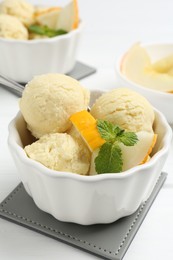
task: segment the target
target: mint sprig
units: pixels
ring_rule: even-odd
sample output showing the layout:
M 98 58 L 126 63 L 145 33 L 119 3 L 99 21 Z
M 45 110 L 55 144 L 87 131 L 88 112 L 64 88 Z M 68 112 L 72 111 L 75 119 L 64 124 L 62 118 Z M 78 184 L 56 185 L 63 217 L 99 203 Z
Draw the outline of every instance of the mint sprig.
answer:
M 122 159 L 122 153 L 120 148 L 117 144 L 113 144 L 109 142 L 105 142 L 101 147 L 98 155 L 95 159 L 95 167 L 96 171 L 98 174 L 105 173 L 109 173 L 120 172 L 122 169 L 123 162 Z
M 138 139 L 136 134 L 133 132 L 125 132 L 124 130 L 123 134 L 122 134 L 119 136 L 117 136 L 117 140 L 118 140 L 124 144 L 126 146 L 133 146 L 137 143 Z
M 112 142 L 115 140 L 115 136 L 120 135 L 121 135 L 122 131 L 125 131 L 121 129 L 116 125 L 113 125 L 113 124 L 107 121 L 101 120 L 97 120 L 97 128 L 102 138 L 107 141 Z
M 50 37 L 54 37 L 60 35 L 65 34 L 68 32 L 66 31 L 61 29 L 57 30 L 52 29 L 47 26 L 34 25 L 30 25 L 32 26 L 29 26 L 29 31 L 36 34 L 43 35 Z
M 95 167 L 96 171 L 98 174 L 105 173 L 114 173 L 121 172 L 122 170 L 123 165 L 122 152 L 119 144 L 122 143 L 126 146 L 131 146 L 135 145 L 138 141 L 138 137 L 137 136 L 134 132 L 130 132 L 126 131 L 118 126 L 104 120 L 97 120 L 97 127 L 101 137 L 106 141 L 101 147 L 99 151 L 98 155 L 95 159 Z

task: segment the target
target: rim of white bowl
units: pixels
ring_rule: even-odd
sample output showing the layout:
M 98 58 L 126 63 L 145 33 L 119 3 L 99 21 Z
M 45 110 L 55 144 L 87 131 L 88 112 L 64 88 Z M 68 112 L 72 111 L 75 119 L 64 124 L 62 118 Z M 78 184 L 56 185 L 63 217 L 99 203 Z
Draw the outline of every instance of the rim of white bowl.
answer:
M 155 154 L 154 155 L 149 162 L 145 163 L 146 164 L 136 166 L 126 171 L 119 173 L 108 173 L 89 176 L 80 175 L 75 173 L 67 172 L 56 171 L 48 168 L 40 163 L 29 158 L 26 154 L 24 150 L 17 142 L 20 138 L 16 128 L 16 121 L 21 115 L 22 117 L 21 112 L 18 112 L 17 116 L 11 121 L 8 128 L 9 130 L 8 143 L 9 145 L 15 152 L 23 162 L 25 164 L 26 164 L 31 167 L 39 169 L 38 170 L 39 174 L 44 174 L 51 177 L 60 178 L 67 178 L 79 181 L 89 182 L 93 182 L 100 181 L 107 179 L 122 179 L 132 175 L 136 173 L 138 169 L 139 170 L 142 170 L 150 168 L 165 154 L 169 151 L 170 145 L 172 138 L 172 130 L 163 114 L 161 112 L 154 108 L 154 110 L 159 116 L 159 121 L 164 125 L 166 130 L 166 134 L 163 139 L 163 148 L 160 150 Z
M 58 40 L 59 41 L 65 39 L 71 38 L 74 35 L 82 31 L 82 30 L 84 26 L 83 22 L 81 21 L 80 20 L 79 26 L 75 29 L 74 29 L 69 32 L 65 34 L 53 37 L 48 38 L 34 39 L 28 40 L 24 40 L 12 39 L 0 38 L 0 41 L 10 44 L 18 44 L 33 45 L 43 43 L 49 43 L 54 42 Z
M 128 51 L 130 49 L 128 49 L 122 54 L 121 54 L 117 60 L 116 65 L 116 71 L 118 72 L 119 76 L 123 78 L 125 80 L 130 84 L 134 84 L 136 88 L 140 88 L 144 90 L 148 90 L 148 91 L 153 93 L 154 94 L 161 94 L 165 96 L 166 97 L 171 98 L 171 95 L 173 98 L 173 94 L 171 93 L 167 93 L 159 90 L 155 90 L 151 88 L 146 87 L 135 82 L 126 77 L 125 74 L 122 73 L 120 68 L 121 66 L 121 62 L 124 56 Z M 144 43 L 146 44 L 141 43 L 141 46 L 145 47 L 155 45 L 163 45 L 165 44 L 170 45 L 172 44 L 173 46 L 173 43 L 170 42 L 166 43 L 162 42 L 158 43 L 157 42 L 155 43 Z

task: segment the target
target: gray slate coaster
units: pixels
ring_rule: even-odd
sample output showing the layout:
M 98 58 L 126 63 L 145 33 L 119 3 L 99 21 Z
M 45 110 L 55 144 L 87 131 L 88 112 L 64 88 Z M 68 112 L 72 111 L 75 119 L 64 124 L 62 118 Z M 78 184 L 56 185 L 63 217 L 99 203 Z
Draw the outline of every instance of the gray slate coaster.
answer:
M 122 218 L 111 224 L 84 226 L 71 223 L 67 223 L 56 220 L 55 218 L 37 208 L 31 197 L 26 193 L 22 184 L 19 184 L 5 200 L 0 205 L 0 217 L 4 218 L 17 224 L 21 225 L 38 232 L 84 250 L 105 259 L 120 260 L 122 259 L 147 213 L 157 195 L 165 180 L 167 175 L 166 173 L 161 173 L 160 177 L 149 199 L 143 203 L 135 213 L 127 217 Z
M 78 80 L 80 80 L 91 75 L 92 74 L 96 72 L 96 69 L 92 67 L 78 61 L 75 66 L 71 72 L 66 75 L 68 75 Z
M 90 66 L 85 64 L 78 61 L 77 61 L 75 65 L 75 66 L 71 72 L 66 75 L 68 75 L 76 79 L 76 80 L 80 80 L 91 75 L 92 73 L 93 75 L 96 71 L 96 69 Z M 17 95 L 17 96 L 21 96 L 22 95 L 21 91 L 19 91 L 13 90 L 4 85 L 0 82 L 0 87 L 4 87 L 5 88 L 11 92 Z M 19 83 L 24 86 L 25 86 L 26 83 Z

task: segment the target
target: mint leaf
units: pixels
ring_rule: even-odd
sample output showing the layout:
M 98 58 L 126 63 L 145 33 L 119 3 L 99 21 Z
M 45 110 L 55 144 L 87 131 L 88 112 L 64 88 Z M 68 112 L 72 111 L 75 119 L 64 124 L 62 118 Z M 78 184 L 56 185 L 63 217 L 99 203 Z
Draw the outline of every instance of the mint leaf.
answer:
M 114 173 L 121 172 L 122 170 L 123 163 L 122 158 L 122 153 L 120 147 L 116 144 L 114 144 L 107 142 L 103 144 L 100 149 L 98 155 L 95 159 L 95 167 L 96 171 L 98 174 L 107 173 Z
M 101 147 L 97 157 L 95 159 L 95 167 L 96 171 L 98 174 L 105 173 L 112 173 L 121 172 L 122 170 L 123 163 L 122 154 L 121 148 L 119 147 L 119 143 L 122 143 L 127 146 L 132 146 L 136 144 L 138 140 L 138 139 L 137 135 L 133 132 L 128 132 L 118 126 L 106 121 L 102 120 L 97 120 L 97 127 L 101 137 L 106 141 Z
M 127 132 L 123 129 L 118 126 L 106 121 L 102 120 L 97 120 L 97 127 L 100 134 L 103 139 L 109 142 L 113 142 L 111 143 L 117 142 L 121 142 L 125 145 L 128 146 L 132 146 L 137 143 L 138 139 L 136 134 L 133 132 Z
M 128 146 L 133 146 L 138 142 L 138 138 L 136 134 L 133 132 L 124 132 L 120 135 L 119 135 L 117 139 L 125 145 Z
M 107 121 L 101 120 L 97 120 L 97 127 L 100 134 L 103 139 L 110 142 L 114 142 L 116 138 L 116 136 L 122 134 L 120 133 L 124 132 L 124 130 L 120 128 L 119 127 L 119 126 L 113 124 Z
M 35 33 L 35 34 L 44 35 L 50 37 L 54 37 L 59 35 L 66 34 L 67 32 L 61 29 L 57 30 L 52 29 L 46 26 L 35 25 L 31 25 L 30 27 L 29 25 L 29 31 Z

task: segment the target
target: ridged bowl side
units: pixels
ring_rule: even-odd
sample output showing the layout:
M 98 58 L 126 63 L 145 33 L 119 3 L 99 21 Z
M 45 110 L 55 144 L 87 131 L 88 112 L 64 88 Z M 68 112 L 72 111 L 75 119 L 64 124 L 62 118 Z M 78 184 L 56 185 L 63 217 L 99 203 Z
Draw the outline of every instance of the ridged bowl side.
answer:
M 36 75 L 48 73 L 61 73 L 65 74 L 71 71 L 75 65 L 77 52 L 82 29 L 82 24 L 76 30 L 72 31 L 67 34 L 47 39 L 43 39 L 23 41 L 19 40 L 0 39 L 0 53 L 1 57 L 0 62 L 0 73 L 1 73 L 16 81 L 21 82 L 27 82 L 33 78 Z

